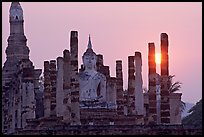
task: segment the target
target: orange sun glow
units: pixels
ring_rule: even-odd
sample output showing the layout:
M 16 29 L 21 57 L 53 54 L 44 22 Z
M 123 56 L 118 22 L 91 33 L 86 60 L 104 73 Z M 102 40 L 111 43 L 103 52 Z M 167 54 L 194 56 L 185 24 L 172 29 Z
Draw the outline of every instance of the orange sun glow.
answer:
M 156 53 L 155 56 L 155 60 L 156 64 L 161 64 L 161 54 L 160 53 Z

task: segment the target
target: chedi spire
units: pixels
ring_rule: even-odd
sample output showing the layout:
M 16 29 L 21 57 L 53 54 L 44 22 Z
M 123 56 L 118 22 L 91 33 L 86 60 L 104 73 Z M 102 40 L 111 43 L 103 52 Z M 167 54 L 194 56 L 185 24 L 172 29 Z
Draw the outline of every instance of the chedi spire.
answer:
M 91 38 L 90 39 L 90 35 L 89 33 L 89 38 L 88 45 L 88 49 L 92 49 Z
M 83 56 L 86 55 L 95 55 L 96 57 L 96 53 L 93 51 L 92 46 L 90 35 L 89 33 L 89 37 L 88 44 L 86 52 L 84 52 Z
M 10 21 L 23 20 L 23 10 L 19 2 L 12 2 L 11 5 L 9 12 L 10 16 L 9 14 L 10 20 Z

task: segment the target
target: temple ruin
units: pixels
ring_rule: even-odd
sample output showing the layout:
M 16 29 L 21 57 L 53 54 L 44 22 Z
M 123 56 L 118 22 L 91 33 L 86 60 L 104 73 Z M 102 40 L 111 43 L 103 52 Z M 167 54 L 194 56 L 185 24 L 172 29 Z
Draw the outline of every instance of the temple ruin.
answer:
M 3 134 L 83 134 L 158 134 L 164 131 L 163 129 L 169 129 L 168 133 L 177 134 L 181 134 L 188 131 L 181 126 L 181 93 L 170 93 L 169 88 L 171 83 L 168 80 L 169 72 L 168 35 L 165 33 L 161 33 L 161 50 L 162 56 L 161 71 L 161 75 L 156 73 L 155 54 L 155 47 L 154 43 L 148 43 L 148 92 L 143 92 L 142 63 L 142 53 L 136 50 L 132 55 L 128 56 L 128 90 L 123 90 L 123 71 L 122 60 L 116 60 L 116 77 L 110 76 L 109 66 L 103 65 L 103 55 L 94 52 L 94 46 L 91 42 L 91 38 L 89 35 L 87 49 L 82 56 L 78 54 L 78 31 L 71 31 L 70 36 L 70 49 L 64 49 L 62 55 L 53 60 L 48 60 L 44 61 L 43 73 L 41 69 L 34 69 L 33 63 L 29 58 L 29 49 L 26 45 L 27 38 L 24 34 L 23 17 L 23 11 L 19 2 L 11 2 L 9 20 L 10 24 L 10 35 L 8 39 L 8 46 L 6 50 L 7 59 L 3 66 L 2 75 L 2 128 Z M 44 78 L 43 91 L 40 87 L 39 78 L 42 72 Z M 160 87 L 160 107 L 158 107 L 157 88 Z M 79 69 L 78 57 L 82 57 L 83 63 Z M 183 130 L 175 130 L 174 125 Z M 201 130 L 195 130 L 191 134 L 195 134 Z M 155 126 L 155 130 L 148 127 L 153 125 Z

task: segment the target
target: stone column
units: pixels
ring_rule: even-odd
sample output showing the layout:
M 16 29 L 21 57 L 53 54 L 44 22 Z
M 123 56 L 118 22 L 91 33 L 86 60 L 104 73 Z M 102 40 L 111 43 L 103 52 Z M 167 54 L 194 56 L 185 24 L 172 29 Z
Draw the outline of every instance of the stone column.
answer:
M 169 70 L 168 68 L 169 64 L 168 57 L 168 35 L 165 33 L 161 33 L 161 54 L 162 58 L 161 65 L 161 123 L 170 123 L 170 112 L 169 95 L 169 90 L 168 90 L 170 86 L 169 77 L 168 79 L 169 74 Z
M 70 77 L 71 71 L 70 58 L 70 54 L 69 50 L 64 50 L 63 53 L 64 62 L 63 67 L 63 87 L 64 95 L 63 104 L 65 109 L 64 111 L 63 120 L 68 123 L 72 122 L 71 121 L 71 89 L 70 91 L 71 85 Z
M 156 96 L 156 71 L 155 54 L 155 47 L 154 43 L 148 43 L 148 59 L 149 73 L 148 75 L 149 79 L 149 93 L 148 91 L 149 97 L 149 112 L 148 119 L 149 123 L 156 124 L 157 120 L 156 103 L 157 105 Z
M 56 89 L 56 113 L 57 117 L 63 116 L 64 108 L 63 101 L 64 97 L 63 84 L 63 68 L 64 62 L 62 57 L 58 57 L 57 60 L 57 74 Z
M 71 64 L 71 96 L 71 118 L 72 122 L 71 123 L 72 125 L 76 125 L 80 124 L 80 116 L 79 99 L 79 89 L 78 72 L 78 32 L 76 31 L 71 31 L 70 46 L 71 58 L 70 56 Z
M 124 113 L 123 97 L 123 79 L 122 64 L 122 60 L 116 60 L 116 84 L 117 90 L 116 97 L 117 101 L 116 99 L 117 105 L 117 114 L 119 115 L 123 115 Z
M 27 124 L 26 119 L 34 119 L 35 117 L 35 105 L 34 101 L 35 103 L 34 86 L 33 82 L 25 82 L 24 84 L 24 81 L 22 86 L 25 93 L 25 94 L 22 95 L 22 99 L 25 101 L 23 101 L 24 103 L 22 105 L 24 109 L 25 107 L 24 112 L 25 110 L 24 116 L 22 113 L 22 128 L 25 128 Z
M 117 93 L 116 78 L 115 77 L 111 77 L 107 79 L 107 95 L 106 99 L 107 97 L 107 103 L 108 101 L 109 108 L 113 108 L 116 109 L 116 91 Z
M 102 66 L 101 71 L 101 73 L 105 75 L 107 79 L 108 78 L 110 77 L 110 73 L 109 66 Z
M 51 88 L 51 116 L 56 116 L 56 60 L 51 60 L 50 63 L 50 74 Z
M 35 94 L 36 106 L 35 115 L 36 113 L 36 118 L 43 117 L 44 113 L 43 108 L 44 110 L 43 103 L 43 93 L 40 89 L 40 84 L 39 79 L 42 72 L 42 69 L 35 69 L 34 72 L 34 86 Z
M 181 113 L 181 107 L 182 103 L 181 98 L 182 93 L 170 93 L 170 123 L 173 124 L 182 124 Z
M 97 66 L 96 70 L 99 72 L 101 72 L 101 69 L 103 65 L 103 55 L 99 54 L 97 56 L 96 68 Z
M 50 109 L 51 105 L 51 84 L 50 77 L 50 73 L 49 69 L 50 71 L 50 66 L 49 61 L 44 61 L 44 115 L 45 117 L 49 117 L 50 115 L 51 107 Z
M 139 115 L 144 115 L 144 98 L 142 86 L 143 85 L 142 74 L 142 60 L 141 53 L 139 52 L 135 52 L 135 104 L 136 114 Z
M 135 113 L 135 74 L 134 76 L 135 71 L 134 60 L 134 56 L 128 56 L 128 115 L 134 115 Z

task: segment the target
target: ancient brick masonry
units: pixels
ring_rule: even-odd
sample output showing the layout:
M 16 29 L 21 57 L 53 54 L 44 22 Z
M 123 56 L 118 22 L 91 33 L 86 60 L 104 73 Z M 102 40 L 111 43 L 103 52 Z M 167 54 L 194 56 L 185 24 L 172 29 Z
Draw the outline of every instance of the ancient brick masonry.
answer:
M 70 64 L 70 54 L 69 50 L 66 50 L 66 48 L 63 52 L 63 57 L 58 57 L 57 60 L 57 84 L 56 101 L 56 105 L 57 103 L 56 109 L 57 113 L 57 117 L 62 117 L 63 121 L 70 124 L 71 120 L 71 101 L 70 80 L 71 67 Z
M 23 12 L 19 2 L 12 2 L 9 12 L 10 34 L 7 41 L 8 41 L 8 45 L 6 49 L 6 61 L 4 64 L 2 71 L 2 130 L 3 132 L 7 132 L 9 127 L 9 119 L 10 119 L 8 115 L 9 111 L 9 104 L 11 100 L 10 101 L 9 94 L 10 94 L 8 90 L 9 90 L 10 83 L 12 80 L 13 76 L 16 72 L 17 70 L 17 66 L 18 62 L 22 59 L 28 59 L 29 57 L 29 49 L 26 45 L 27 40 L 25 35 L 24 34 L 24 30 L 23 25 L 24 21 L 23 16 Z M 13 11 L 17 8 L 18 6 L 20 13 L 17 17 L 19 17 L 18 19 L 16 18 L 15 17 L 12 11 Z
M 181 97 L 182 93 L 170 93 L 169 99 L 171 100 L 169 100 L 170 106 L 170 123 L 173 124 L 182 124 L 181 115 L 181 104 L 182 106 Z
M 156 74 L 156 70 L 155 55 L 155 47 L 154 43 L 148 43 L 148 58 L 149 74 L 148 73 L 149 81 L 149 93 L 148 91 L 149 99 L 149 114 L 148 119 L 150 123 L 155 123 L 157 120 L 156 103 L 156 76 L 155 78 Z
M 143 85 L 142 76 L 142 59 L 141 52 L 135 52 L 135 106 L 136 114 L 139 115 L 144 115 L 144 98 L 142 86 Z
M 70 76 L 71 72 L 71 69 L 70 54 L 69 50 L 64 50 L 63 53 L 64 64 L 63 65 L 63 88 L 64 96 L 63 103 L 64 107 L 63 118 L 64 121 L 70 123 L 71 121 L 71 84 L 70 86 L 71 82 Z
M 50 66 L 49 61 L 44 61 L 44 115 L 45 117 L 49 117 L 50 116 L 51 108 L 51 87 L 50 74 L 50 70 L 49 72 Z
M 109 66 L 104 66 L 103 61 L 103 55 L 99 54 L 97 54 L 96 70 L 101 73 L 105 75 L 107 79 L 110 78 L 110 73 Z
M 51 88 L 51 106 L 50 110 L 51 110 L 50 116 L 56 116 L 56 60 L 51 60 L 50 63 L 50 74 Z
M 169 77 L 168 79 L 169 74 L 168 65 L 169 67 L 168 54 L 168 35 L 165 33 L 161 33 L 161 53 L 162 57 L 161 66 L 161 123 L 170 123 L 170 112 L 169 95 L 169 90 L 168 90 L 170 86 Z
M 80 124 L 80 116 L 79 99 L 79 88 L 78 73 L 78 32 L 76 31 L 71 31 L 70 44 L 70 49 L 71 55 L 70 59 L 71 65 L 71 70 L 72 72 L 70 76 L 71 78 L 71 110 L 71 118 L 72 122 L 71 123 L 72 125 L 76 125 Z
M 56 79 L 57 75 L 56 70 L 56 61 L 54 60 L 49 61 L 51 62 L 47 61 L 44 61 L 44 115 L 45 117 L 56 116 Z
M 63 86 L 63 68 L 64 62 L 63 57 L 57 57 L 57 73 L 56 88 L 56 116 L 58 117 L 63 116 L 64 108 L 63 101 L 64 97 Z
M 96 70 L 99 72 L 101 72 L 103 65 L 103 55 L 99 54 L 97 56 L 96 68 L 97 66 Z
M 135 56 L 128 56 L 128 115 L 131 115 L 136 114 L 135 111 L 135 74 L 134 76 L 135 71 L 134 60 Z
M 116 99 L 118 100 L 116 100 L 117 104 L 117 114 L 119 115 L 123 115 L 124 113 L 124 107 L 123 103 L 124 104 L 123 89 L 123 79 L 122 64 L 122 60 L 116 60 L 116 82 L 117 80 L 116 84 L 117 90 L 116 96 L 117 95 Z
M 23 11 L 19 2 L 12 2 L 9 12 L 10 31 L 10 35 L 8 38 L 8 45 L 6 49 L 6 61 L 4 64 L 2 71 L 2 132 L 5 134 L 9 134 L 13 132 L 18 128 L 24 128 L 26 125 L 26 119 L 35 118 L 38 114 L 34 112 L 40 109 L 36 106 L 38 99 L 37 95 L 39 90 L 39 77 L 41 73 L 41 69 L 34 69 L 33 63 L 29 58 L 29 54 L 30 50 L 27 46 L 27 40 L 24 34 L 24 26 Z M 18 14 L 16 14 L 16 9 L 18 9 Z
M 2 70 L 2 98 L 2 130 L 4 134 L 78 134 L 171 134 L 183 134 L 195 131 L 187 129 L 182 129 L 184 125 L 156 125 L 152 128 L 152 123 L 156 124 L 159 115 L 156 107 L 156 85 L 160 84 L 156 79 L 160 75 L 156 74 L 155 53 L 155 48 L 154 43 L 148 43 L 149 55 L 148 53 L 149 76 L 149 92 L 143 94 L 142 83 L 142 56 L 140 52 L 135 52 L 134 56 L 128 56 L 128 90 L 123 92 L 123 83 L 122 60 L 116 60 L 116 78 L 110 76 L 109 66 L 103 66 L 103 55 L 99 54 L 95 57 L 89 35 L 89 42 L 87 52 L 94 54 L 93 65 L 92 67 L 94 71 L 88 75 L 88 79 L 94 73 L 96 77 L 84 85 L 89 86 L 81 89 L 83 75 L 79 75 L 78 68 L 78 31 L 71 31 L 70 42 L 70 51 L 65 49 L 63 52 L 63 57 L 58 57 L 56 60 L 44 61 L 44 103 L 40 108 L 39 97 L 42 101 L 42 96 L 36 97 L 39 89 L 39 77 L 41 73 L 41 69 L 35 69 L 32 63 L 29 59 L 29 49 L 26 45 L 27 38 L 24 36 L 23 21 L 23 12 L 18 2 L 12 2 L 10 10 L 10 35 L 8 39 L 8 46 L 6 50 L 7 59 Z M 162 65 L 161 66 L 161 123 L 177 124 L 181 124 L 181 93 L 169 93 L 168 89 L 171 84 L 168 78 L 169 74 L 168 65 L 168 35 L 162 32 L 161 37 Z M 79 91 L 93 91 L 98 95 L 86 102 L 81 101 L 79 106 Z M 85 65 L 87 70 L 86 62 L 81 67 L 80 71 L 83 72 Z M 16 15 L 16 8 L 20 10 L 20 14 Z M 100 78 L 100 84 L 96 83 L 98 78 Z M 100 100 L 99 96 L 100 94 L 104 100 Z M 44 118 L 42 113 L 37 112 L 44 112 Z M 202 132 L 199 128 L 199 134 Z M 95 85 L 93 89 L 92 85 Z
M 116 108 L 117 106 L 116 107 L 117 101 L 116 103 L 117 98 L 116 100 L 117 85 L 116 87 L 117 79 L 115 77 L 111 77 L 107 79 L 107 103 L 111 105 L 110 107 L 112 108 Z

